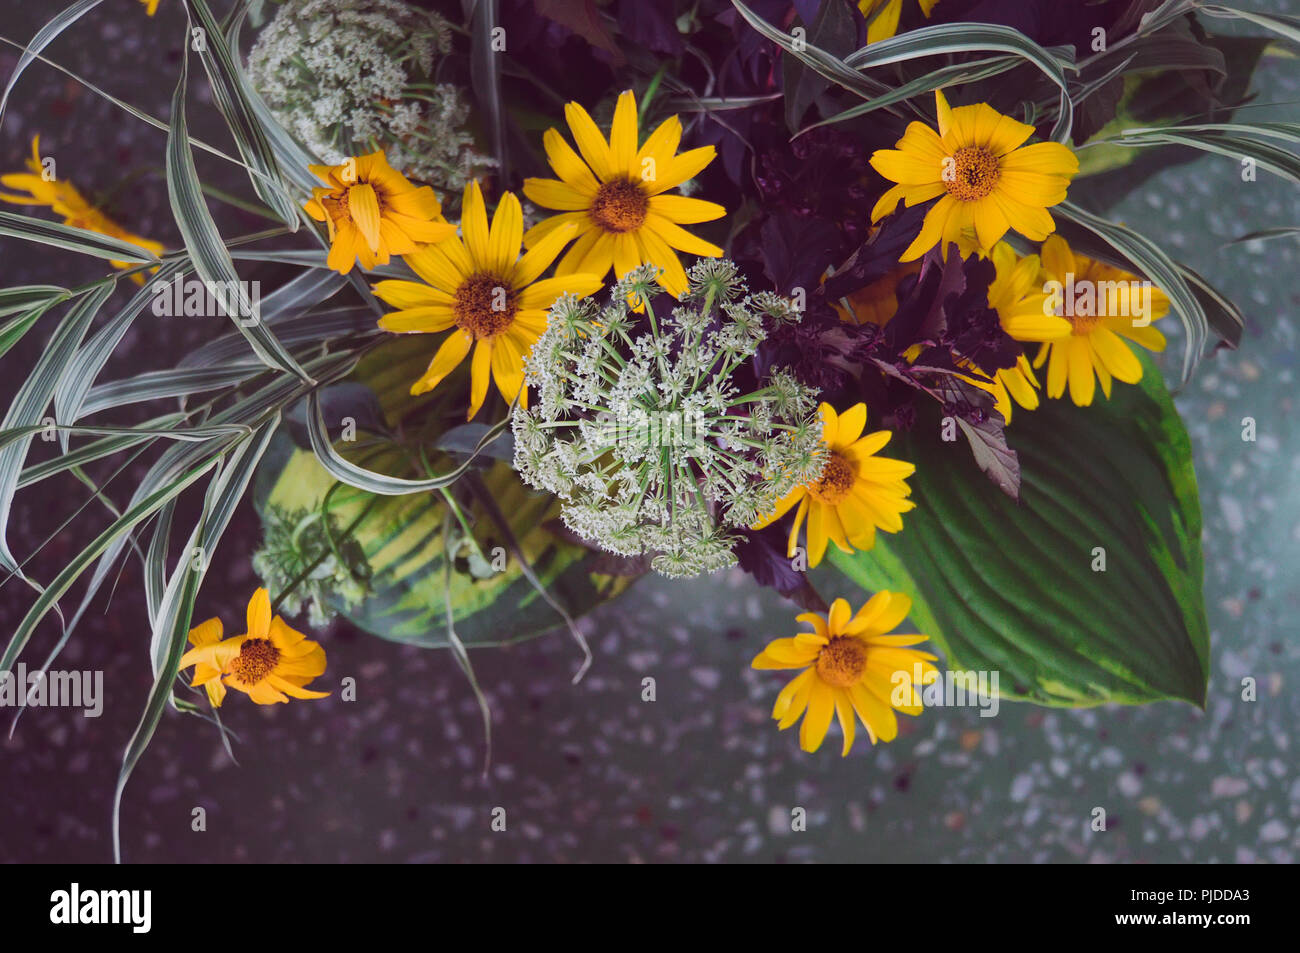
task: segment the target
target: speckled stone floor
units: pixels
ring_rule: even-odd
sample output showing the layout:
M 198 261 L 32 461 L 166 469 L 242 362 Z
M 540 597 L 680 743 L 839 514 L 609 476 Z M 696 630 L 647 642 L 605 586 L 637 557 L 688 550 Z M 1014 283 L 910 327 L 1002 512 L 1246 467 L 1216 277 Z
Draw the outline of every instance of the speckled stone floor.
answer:
M 908 720 L 898 741 L 841 759 L 830 744 L 815 756 L 800 754 L 794 732 L 777 733 L 767 715 L 780 678 L 746 668 L 761 642 L 790 628 L 792 609 L 740 577 L 674 585 L 649 578 L 583 622 L 597 658 L 584 682 L 569 684 L 580 655 L 564 634 L 474 657 L 494 713 L 493 765 L 483 778 L 481 724 L 473 698 L 450 656 L 394 646 L 337 624 L 324 635 L 333 675 L 357 678 L 359 699 L 263 708 L 227 705 L 227 721 L 241 737 L 235 766 L 203 723 L 169 714 L 127 790 L 123 819 L 125 856 L 132 861 L 749 861 L 1292 862 L 1300 850 L 1300 776 L 1297 772 L 1300 668 L 1300 433 L 1296 424 L 1300 246 L 1294 239 L 1223 247 L 1240 233 L 1300 221 L 1296 190 L 1266 175 L 1242 184 L 1234 160 L 1210 158 L 1168 171 L 1118 210 L 1241 301 L 1250 321 L 1242 349 L 1207 361 L 1177 400 L 1192 436 L 1203 503 L 1213 670 L 1206 712 L 1179 704 L 1069 712 L 1006 704 L 995 719 L 970 710 L 939 710 Z M 138 569 L 130 566 L 110 612 L 89 618 L 63 658 L 65 668 L 104 668 L 108 703 L 99 720 L 57 710 L 31 711 L 0 747 L 0 861 L 108 860 L 109 805 L 118 763 L 149 684 Z M 86 180 L 103 186 L 137 165 L 146 173 L 130 219 L 168 239 L 161 138 L 43 68 L 25 76 L 0 141 L 0 166 L 18 169 L 35 133 Z M 55 58 L 159 116 L 166 115 L 182 31 L 173 10 L 143 22 L 129 0 L 112 0 L 53 48 Z M 256 521 L 243 512 L 228 536 L 200 607 L 210 614 L 246 599 L 252 578 L 243 554 L 257 541 Z M 0 283 L 78 280 L 65 256 L 33 256 L 27 247 L 0 241 Z M 10 542 L 27 553 L 56 526 L 65 500 L 21 495 Z M 183 352 L 209 330 L 179 327 L 129 340 L 118 370 Z M 1259 73 L 1263 100 L 1296 103 L 1300 77 L 1287 60 L 1271 60 Z M 49 5 L 0 0 L 0 35 L 29 37 Z M 11 583 L 0 591 L 0 630 L 14 625 L 28 596 Z M 34 566 L 48 576 L 74 541 L 64 533 Z M 37 347 L 29 339 L 5 365 L 31 366 Z M 1258 701 L 1239 700 L 1244 676 L 1258 680 Z M 641 702 L 641 678 L 657 681 L 657 701 Z M 1089 830 L 1094 807 L 1107 810 L 1108 830 Z M 791 832 L 791 810 L 807 810 L 807 831 Z M 207 831 L 190 830 L 195 806 L 207 810 Z M 1258 440 L 1242 442 L 1242 418 L 1256 420 Z M 507 811 L 504 833 L 489 826 L 497 806 Z M 1295 4 L 1274 0 L 1257 6 L 1296 13 Z M 1174 340 L 1163 362 L 1173 371 L 1181 342 Z M 0 51 L 0 73 L 8 75 L 16 57 Z M 220 135 L 196 113 L 201 135 Z M 1272 113 L 1295 120 L 1294 104 Z

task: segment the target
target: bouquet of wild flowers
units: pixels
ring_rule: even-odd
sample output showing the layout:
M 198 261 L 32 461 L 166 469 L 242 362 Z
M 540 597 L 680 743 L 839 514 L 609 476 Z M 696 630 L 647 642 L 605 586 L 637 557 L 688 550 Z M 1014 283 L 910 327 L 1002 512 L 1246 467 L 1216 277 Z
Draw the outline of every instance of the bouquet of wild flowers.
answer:
M 860 725 L 873 743 L 895 737 L 898 713 L 919 714 L 939 674 L 929 640 L 952 672 L 992 673 L 999 696 L 1052 706 L 1203 698 L 1208 675 L 1197 494 L 1188 441 L 1155 362 L 1171 323 L 1181 330 L 1185 378 L 1215 335 L 1230 349 L 1243 331 L 1238 308 L 1152 239 L 1104 214 L 1117 195 L 1199 149 L 1300 182 L 1300 125 L 1240 118 L 1255 61 L 1298 34 L 1289 19 L 1191 0 L 989 4 L 976 0 L 612 2 L 579 17 L 556 5 L 448 4 L 369 0 L 236 1 L 220 21 L 208 0 L 151 0 L 138 12 L 186 26 L 187 43 L 167 123 L 78 80 L 135 118 L 166 130 L 165 175 L 175 234 L 145 238 L 86 199 L 88 184 L 52 174 L 35 136 L 26 170 L 0 176 L 1 236 L 107 260 L 114 270 L 89 284 L 0 289 L 0 354 L 39 326 L 49 344 L 23 378 L 0 437 L 0 565 L 32 598 L 0 658 L 0 671 L 33 651 L 40 621 L 58 610 L 66 623 L 46 668 L 130 553 L 143 560 L 153 686 L 122 768 L 119 793 L 168 705 L 191 714 L 226 704 L 231 687 L 263 705 L 329 694 L 328 639 L 309 639 L 279 613 L 319 628 L 336 612 L 379 637 L 450 649 L 477 692 L 467 647 L 510 642 L 564 624 L 592 661 L 575 618 L 649 570 L 674 578 L 736 567 L 797 603 L 805 631 L 768 642 L 752 666 L 798 672 L 777 697 L 772 716 L 815 751 L 837 718 L 847 755 Z M 101 524 L 49 579 L 4 541 L 10 515 L 52 482 L 77 479 Z M 195 625 L 203 578 L 235 510 L 249 498 L 265 522 L 263 545 L 223 555 L 250 561 L 260 579 L 239 633 L 237 605 Z M 106 365 L 131 328 L 178 313 L 230 322 L 178 364 L 104 381 Z M 190 135 L 186 93 L 203 79 L 229 128 L 236 154 Z M 71 4 L 28 43 L 3 99 L 49 43 L 96 3 Z M 227 205 L 271 219 L 271 229 L 232 235 Z M 129 495 L 112 482 L 121 459 L 146 465 Z M 1260 36 L 1223 38 L 1212 29 L 1220 19 L 1246 20 Z M 246 198 L 211 183 L 231 165 L 247 176 Z M 925 635 L 892 632 L 909 618 Z

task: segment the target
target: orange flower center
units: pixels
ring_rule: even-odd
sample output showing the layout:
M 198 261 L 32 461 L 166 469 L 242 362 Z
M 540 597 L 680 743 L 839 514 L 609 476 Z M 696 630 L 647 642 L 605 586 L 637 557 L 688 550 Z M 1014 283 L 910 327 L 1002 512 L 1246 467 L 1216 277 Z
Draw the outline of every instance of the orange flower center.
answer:
M 850 494 L 856 479 L 856 471 L 851 462 L 833 450 L 819 480 L 814 484 L 808 486 L 809 495 L 816 501 L 830 505 L 835 505 L 843 501 Z
M 464 280 L 456 290 L 453 307 L 457 326 L 472 335 L 476 340 L 494 337 L 509 328 L 518 309 L 517 295 L 510 283 L 490 274 L 478 273 Z
M 945 160 L 942 175 L 945 187 L 949 194 L 961 201 L 975 201 L 986 197 L 991 194 L 1000 176 L 1000 166 L 997 157 L 985 148 L 969 146 L 956 149 L 951 158 L 951 163 Z
M 280 658 L 279 651 L 270 639 L 247 639 L 241 645 L 239 654 L 230 663 L 230 671 L 245 684 L 257 683 L 269 675 L 274 669 Z
M 601 185 L 588 210 L 588 215 L 597 226 L 606 232 L 623 233 L 637 229 L 644 223 L 649 207 L 649 200 L 644 190 L 633 180 L 616 180 Z
M 865 669 L 867 661 L 867 648 L 859 639 L 845 636 L 832 638 L 819 654 L 816 664 L 817 675 L 823 682 L 834 687 L 848 688 L 857 682 Z

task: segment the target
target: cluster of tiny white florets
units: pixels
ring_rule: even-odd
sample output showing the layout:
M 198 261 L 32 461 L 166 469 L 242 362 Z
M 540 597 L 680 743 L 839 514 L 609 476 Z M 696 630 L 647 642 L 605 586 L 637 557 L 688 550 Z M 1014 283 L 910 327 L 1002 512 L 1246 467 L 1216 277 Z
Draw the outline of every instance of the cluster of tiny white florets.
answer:
M 393 168 L 447 192 L 459 191 L 469 180 L 480 177 L 494 162 L 475 151 L 473 137 L 465 130 L 469 109 L 458 86 L 433 82 L 437 62 L 452 48 L 450 26 L 439 14 L 414 8 L 398 0 L 289 0 L 259 35 L 249 59 L 249 77 L 279 122 L 324 162 L 336 165 L 351 156 L 382 149 Z
M 562 499 L 562 519 L 574 532 L 610 552 L 628 556 L 652 554 L 652 567 L 666 576 L 694 575 L 735 565 L 735 529 L 751 526 L 796 486 L 818 480 L 826 460 L 815 392 L 780 371 L 746 394 L 735 382 L 737 371 L 750 361 L 772 322 L 798 321 L 799 315 L 790 302 L 771 293 L 748 294 L 732 262 L 706 259 L 688 270 L 689 288 L 670 315 L 657 315 L 650 300 L 658 268 L 645 264 L 614 285 L 608 306 L 564 295 L 550 310 L 548 325 L 524 365 L 533 405 L 514 411 L 515 467 L 527 482 Z M 629 306 L 644 303 L 644 315 Z

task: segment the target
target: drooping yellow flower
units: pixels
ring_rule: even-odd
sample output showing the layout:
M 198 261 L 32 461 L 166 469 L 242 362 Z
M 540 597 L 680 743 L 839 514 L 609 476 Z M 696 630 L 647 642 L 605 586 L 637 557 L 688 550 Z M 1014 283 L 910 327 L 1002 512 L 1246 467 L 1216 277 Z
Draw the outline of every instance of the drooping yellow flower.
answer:
M 867 39 L 868 43 L 875 42 L 892 37 L 896 34 L 903 4 L 902 0 L 858 0 L 858 6 L 863 15 L 868 21 L 868 30 Z M 923 14 L 928 18 L 939 0 L 918 0 L 918 4 Z
M 213 707 L 220 707 L 226 695 L 226 687 L 220 680 L 221 671 L 213 662 L 195 661 L 193 676 L 195 685 L 203 685 Z M 214 617 L 191 629 L 188 635 L 188 642 L 197 648 L 214 647 L 222 641 L 223 626 L 219 618 Z
M 687 232 L 681 225 L 715 220 L 726 213 L 719 204 L 665 193 L 697 175 L 716 157 L 714 146 L 699 147 L 677 155 L 683 126 L 675 115 L 667 119 L 638 147 L 637 110 L 634 93 L 629 89 L 618 97 L 608 142 L 587 112 L 576 101 L 565 106 L 566 119 L 582 157 L 575 153 L 556 129 L 548 129 L 543 140 L 549 163 L 559 179 L 527 178 L 523 194 L 538 206 L 563 212 L 534 225 L 523 239 L 529 250 L 566 224 L 577 225 L 574 244 L 560 261 L 556 275 L 584 273 L 604 278 L 612 266 L 619 278 L 646 262 L 663 269 L 658 281 L 669 293 L 679 297 L 687 286 L 686 275 L 674 249 L 701 256 L 719 257 L 722 249 Z
M 774 640 L 751 662 L 754 669 L 805 669 L 778 694 L 772 714 L 783 731 L 803 717 L 800 733 L 801 749 L 812 753 L 822 744 L 833 715 L 837 715 L 843 735 L 842 756 L 847 756 L 855 738 L 856 717 L 865 727 L 872 743 L 893 741 L 899 731 L 895 710 L 914 716 L 922 712 L 920 688 L 938 676 L 934 655 L 908 647 L 927 640 L 927 636 L 918 634 L 887 634 L 905 619 L 912 605 L 909 596 L 883 590 L 871 598 L 854 616 L 846 599 L 836 598 L 825 618 L 816 613 L 801 613 L 796 620 L 812 626 L 814 631 Z
M 996 310 L 1003 330 L 1016 341 L 1041 342 L 1059 339 L 1070 335 L 1070 325 L 1064 319 L 1046 312 L 1047 293 L 1042 290 L 1040 258 L 1035 254 L 1020 259 L 1006 242 L 998 242 L 990 256 L 996 268 L 996 276 L 988 291 L 988 305 Z M 1012 418 L 1013 402 L 1030 411 L 1039 406 L 1038 383 L 1027 355 L 1021 354 L 1015 367 L 998 370 L 990 383 L 975 378 L 971 381 L 994 396 L 996 408 L 1009 424 Z
M 837 301 L 831 303 L 842 321 L 859 325 L 872 324 L 882 328 L 894 317 L 898 309 L 897 285 L 904 278 L 920 271 L 920 262 L 911 262 L 899 265 L 887 274 L 847 296 L 842 304 Z
M 809 567 L 818 566 L 830 540 L 843 552 L 873 548 L 876 528 L 892 533 L 902 530 L 901 514 L 914 508 L 905 479 L 915 473 L 915 466 L 908 462 L 875 456 L 891 439 L 890 431 L 878 431 L 862 437 L 867 417 L 865 404 L 859 403 L 839 416 L 827 402 L 819 406 L 824 425 L 823 436 L 828 458 L 819 481 L 794 488 L 771 513 L 752 527 L 759 530 L 773 523 L 798 504 L 789 538 L 788 556 L 795 556 L 799 531 L 807 517 L 807 554 Z
M 1112 379 L 1135 384 L 1142 378 L 1143 367 L 1122 337 L 1154 352 L 1162 351 L 1167 343 L 1164 335 L 1151 323 L 1166 316 L 1171 305 L 1168 296 L 1153 285 L 1115 267 L 1075 254 L 1063 239 L 1054 235 L 1043 244 L 1040 251 L 1044 278 L 1057 284 L 1051 287 L 1052 308 L 1070 324 L 1071 334 L 1044 344 L 1034 362 L 1034 368 L 1047 363 L 1047 396 L 1059 399 L 1064 393 L 1068 382 L 1071 399 L 1078 406 L 1089 406 L 1094 398 L 1096 382 L 1100 381 L 1105 398 L 1111 397 Z
M 140 0 L 140 2 L 146 6 L 146 14 L 151 17 L 155 15 L 160 0 Z
M 25 162 L 30 172 L 0 175 L 0 186 L 27 192 L 28 196 L 0 193 L 0 200 L 9 204 L 46 206 L 63 218 L 63 224 L 115 238 L 159 255 L 165 250 L 161 243 L 136 235 L 119 225 L 94 206 L 69 182 L 53 178 L 47 179 L 39 151 L 39 136 L 34 136 L 32 142 L 32 156 Z M 119 269 L 134 268 L 137 264 L 121 261 L 109 261 L 113 267 Z M 134 282 L 142 285 L 145 279 L 141 272 L 130 276 Z
M 484 201 L 477 182 L 471 182 L 465 188 L 461 224 L 463 239 L 453 237 L 405 256 L 405 261 L 425 283 L 385 279 L 374 286 L 375 295 L 398 310 L 382 317 L 379 326 L 394 333 L 434 333 L 451 329 L 423 376 L 410 388 L 413 395 L 434 389 L 473 349 L 469 418 L 473 418 L 485 401 L 490 377 L 508 404 L 518 395 L 521 406 L 528 406 L 523 380 L 523 361 L 546 326 L 547 311 L 562 294 L 588 295 L 601 288 L 601 275 L 574 272 L 538 281 L 576 231 L 570 222 L 552 230 L 521 257 L 522 211 L 517 197 L 508 191 L 501 199 L 489 227 Z
M 189 637 L 194 646 L 179 661 L 182 668 L 194 666 L 192 686 L 206 686 L 210 699 L 215 706 L 221 705 L 227 687 L 243 691 L 257 704 L 271 704 L 288 701 L 289 696 L 301 699 L 327 698 L 328 693 L 309 690 L 303 687 L 326 670 L 326 655 L 321 645 L 288 626 L 279 615 L 273 616 L 267 589 L 258 588 L 247 606 L 247 633 L 222 641 L 220 620 L 211 619 L 192 630 Z
M 900 199 L 908 206 L 940 198 L 927 212 L 918 238 L 904 251 L 900 261 L 916 260 L 941 242 L 945 253 L 949 242 L 957 242 L 963 254 L 973 249 L 986 255 L 1010 228 L 1035 241 L 1041 241 L 1056 229 L 1048 208 L 1065 200 L 1070 180 L 1078 170 L 1078 160 L 1069 148 L 1053 141 L 1022 146 L 1035 128 L 999 113 L 984 103 L 950 108 L 941 91 L 936 91 L 938 133 L 921 122 L 911 122 L 895 150 L 876 150 L 870 163 L 883 177 L 898 184 L 886 191 L 873 210 L 873 222 L 894 211 Z
M 329 186 L 313 188 L 313 197 L 303 208 L 313 219 L 326 223 L 331 247 L 327 260 L 328 267 L 346 275 L 358 259 L 365 270 L 389 263 L 391 256 L 414 253 L 419 245 L 439 242 L 455 234 L 455 227 L 443 219 L 439 202 L 431 187 L 414 185 L 388 164 L 383 150 L 371 154 L 355 157 L 335 166 L 310 166 L 310 171 Z

